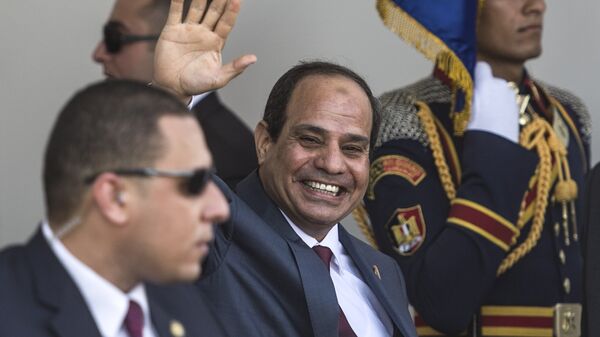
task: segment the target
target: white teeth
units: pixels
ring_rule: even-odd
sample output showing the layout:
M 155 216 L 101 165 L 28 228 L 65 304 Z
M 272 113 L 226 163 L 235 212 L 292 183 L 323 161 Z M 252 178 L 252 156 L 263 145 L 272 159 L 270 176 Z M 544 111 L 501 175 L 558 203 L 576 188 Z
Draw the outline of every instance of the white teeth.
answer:
M 324 192 L 328 192 L 334 195 L 335 195 L 339 192 L 340 188 L 339 186 L 321 183 L 316 182 L 312 181 L 307 181 L 305 184 L 316 190 L 319 190 Z

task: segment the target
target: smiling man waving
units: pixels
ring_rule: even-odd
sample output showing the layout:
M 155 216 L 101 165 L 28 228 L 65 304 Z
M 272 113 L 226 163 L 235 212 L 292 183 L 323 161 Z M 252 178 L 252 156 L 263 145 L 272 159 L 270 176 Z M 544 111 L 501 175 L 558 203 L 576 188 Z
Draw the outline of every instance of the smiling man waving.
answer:
M 353 210 L 364 194 L 368 181 L 369 153 L 379 122 L 378 104 L 364 80 L 347 68 L 324 62 L 302 63 L 291 69 L 278 80 L 271 92 L 262 120 L 254 131 L 260 169 L 239 183 L 236 196 L 230 193 L 232 219 L 217 231 L 214 248 L 206 261 L 204 278 L 198 285 L 217 313 L 227 324 L 226 328 L 231 335 L 263 336 L 416 336 L 407 306 L 407 298 L 403 287 L 397 285 L 404 282 L 399 269 L 391 259 L 350 235 L 338 222 Z

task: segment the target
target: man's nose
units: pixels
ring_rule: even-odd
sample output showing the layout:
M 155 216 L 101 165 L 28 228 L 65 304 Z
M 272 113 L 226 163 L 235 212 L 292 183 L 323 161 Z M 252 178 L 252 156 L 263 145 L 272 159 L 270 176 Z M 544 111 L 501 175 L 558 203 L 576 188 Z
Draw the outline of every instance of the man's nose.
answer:
M 205 195 L 206 201 L 207 199 L 206 206 L 201 215 L 201 219 L 203 222 L 214 223 L 220 223 L 224 222 L 229 219 L 230 211 L 229 204 L 220 189 L 211 180 L 206 187 Z
M 103 40 L 100 40 L 97 45 L 93 52 L 92 57 L 93 60 L 97 63 L 102 64 L 111 58 L 111 54 L 107 52 L 106 46 Z
M 346 168 L 346 164 L 344 155 L 338 145 L 330 144 L 322 149 L 319 153 L 318 157 L 315 161 L 316 167 L 321 169 L 330 174 L 339 174 L 344 173 Z

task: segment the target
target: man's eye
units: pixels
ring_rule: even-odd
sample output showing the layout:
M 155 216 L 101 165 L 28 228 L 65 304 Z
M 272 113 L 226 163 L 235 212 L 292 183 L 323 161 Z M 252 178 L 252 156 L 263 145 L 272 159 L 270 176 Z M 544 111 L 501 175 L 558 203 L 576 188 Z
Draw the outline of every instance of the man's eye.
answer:
M 366 152 L 366 151 L 363 147 L 359 146 L 345 146 L 344 148 L 343 146 L 343 151 L 350 154 L 360 154 Z
M 302 143 L 308 145 L 315 144 L 319 144 L 320 142 L 318 138 L 309 136 L 301 136 L 299 138 Z

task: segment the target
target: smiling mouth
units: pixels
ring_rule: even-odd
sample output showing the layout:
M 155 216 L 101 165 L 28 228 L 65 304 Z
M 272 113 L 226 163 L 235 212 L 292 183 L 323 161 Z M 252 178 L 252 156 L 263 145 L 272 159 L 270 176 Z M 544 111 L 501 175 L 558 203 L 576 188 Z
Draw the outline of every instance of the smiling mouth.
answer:
M 304 186 L 305 186 L 314 191 L 332 196 L 337 196 L 341 195 L 344 191 L 344 188 L 337 185 L 321 183 L 316 181 L 311 181 L 307 180 L 302 182 Z

